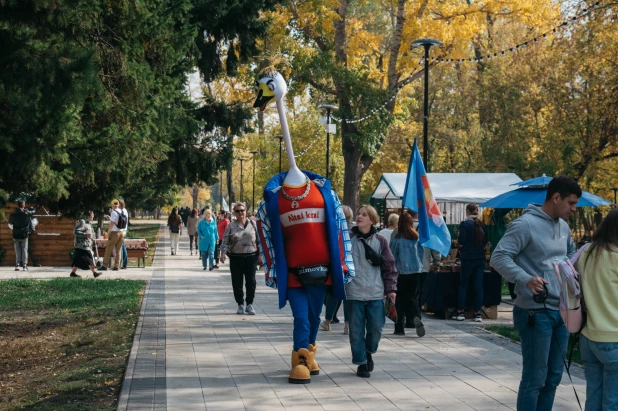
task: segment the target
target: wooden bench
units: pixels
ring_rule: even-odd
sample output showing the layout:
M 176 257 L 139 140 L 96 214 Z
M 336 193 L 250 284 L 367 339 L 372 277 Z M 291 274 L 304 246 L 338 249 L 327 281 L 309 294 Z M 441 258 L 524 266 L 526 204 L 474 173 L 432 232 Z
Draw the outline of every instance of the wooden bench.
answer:
M 125 239 L 125 244 L 127 248 L 127 252 L 128 258 L 137 258 L 138 264 L 138 269 L 140 266 L 140 261 L 141 259 L 143 269 L 145 266 L 145 259 L 148 253 L 148 245 L 146 239 Z M 100 257 L 104 257 L 107 241 L 107 239 L 97 239 L 98 252 Z

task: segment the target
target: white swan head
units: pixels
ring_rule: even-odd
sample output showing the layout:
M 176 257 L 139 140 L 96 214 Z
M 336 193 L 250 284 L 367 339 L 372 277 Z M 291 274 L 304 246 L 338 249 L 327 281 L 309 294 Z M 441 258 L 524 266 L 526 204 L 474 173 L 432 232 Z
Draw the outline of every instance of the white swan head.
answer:
M 259 108 L 260 111 L 264 111 L 269 103 L 273 101 L 277 102 L 283 98 L 287 92 L 287 85 L 282 75 L 277 70 L 267 70 L 261 74 L 257 82 L 256 87 L 257 98 L 253 106 L 255 108 Z

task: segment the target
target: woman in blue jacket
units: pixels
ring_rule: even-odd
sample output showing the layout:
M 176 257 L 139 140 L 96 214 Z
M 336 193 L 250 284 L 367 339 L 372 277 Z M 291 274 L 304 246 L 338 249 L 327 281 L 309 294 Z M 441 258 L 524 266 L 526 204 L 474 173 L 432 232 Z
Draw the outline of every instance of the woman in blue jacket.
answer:
M 205 271 L 207 267 L 206 263 L 208 258 L 209 265 L 208 266 L 211 272 L 214 268 L 214 253 L 216 242 L 219 240 L 216 222 L 212 216 L 212 211 L 208 208 L 204 213 L 204 215 L 198 225 L 197 231 L 198 239 L 198 247 L 201 254 L 203 268 Z
M 400 216 L 397 229 L 392 234 L 390 242 L 390 248 L 394 257 L 398 273 L 396 305 L 397 313 L 397 319 L 394 335 L 405 335 L 404 324 L 415 328 L 417 334 L 420 338 L 426 334 L 421 320 L 420 297 L 424 250 L 419 241 L 419 234 L 414 228 L 413 211 L 409 210 Z
M 474 304 L 474 321 L 478 322 L 482 322 L 481 311 L 483 300 L 483 284 L 484 272 L 486 264 L 485 247 L 488 243 L 487 228 L 480 220 L 478 213 L 478 207 L 474 204 L 468 204 L 466 207 L 466 219 L 460 223 L 458 241 L 460 249 L 460 254 L 461 268 L 457 311 L 452 318 L 458 321 L 465 320 L 464 311 L 466 301 L 468 284 L 472 278 L 473 285 L 475 293 Z

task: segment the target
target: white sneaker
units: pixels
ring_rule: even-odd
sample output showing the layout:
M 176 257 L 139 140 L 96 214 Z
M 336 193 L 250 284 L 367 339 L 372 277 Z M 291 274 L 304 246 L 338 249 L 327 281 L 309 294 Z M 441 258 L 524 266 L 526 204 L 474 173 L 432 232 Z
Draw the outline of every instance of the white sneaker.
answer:
M 256 313 L 253 307 L 252 308 L 252 304 L 247 304 L 245 311 L 246 314 L 251 315 L 255 315 Z
M 481 314 L 475 314 L 475 316 L 474 321 L 477 322 L 482 322 L 482 318 Z
M 348 335 L 349 335 L 349 325 L 347 324 L 344 325 L 343 334 Z
M 238 305 L 237 314 L 240 315 L 244 314 L 245 310 L 244 311 L 244 306 L 242 305 Z
M 455 312 L 452 317 L 453 320 L 462 321 L 466 320 L 463 312 Z
M 331 330 L 330 325 L 330 323 L 327 323 L 326 320 L 320 323 L 320 329 L 324 331 L 329 331 Z

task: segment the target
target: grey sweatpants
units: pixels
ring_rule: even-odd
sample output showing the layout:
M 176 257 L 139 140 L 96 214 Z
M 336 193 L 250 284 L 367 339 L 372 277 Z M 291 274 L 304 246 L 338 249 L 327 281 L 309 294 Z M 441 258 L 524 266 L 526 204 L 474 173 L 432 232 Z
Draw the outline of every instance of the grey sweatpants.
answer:
M 16 266 L 26 266 L 28 258 L 28 238 L 24 239 L 13 239 L 15 249 L 16 257 Z

